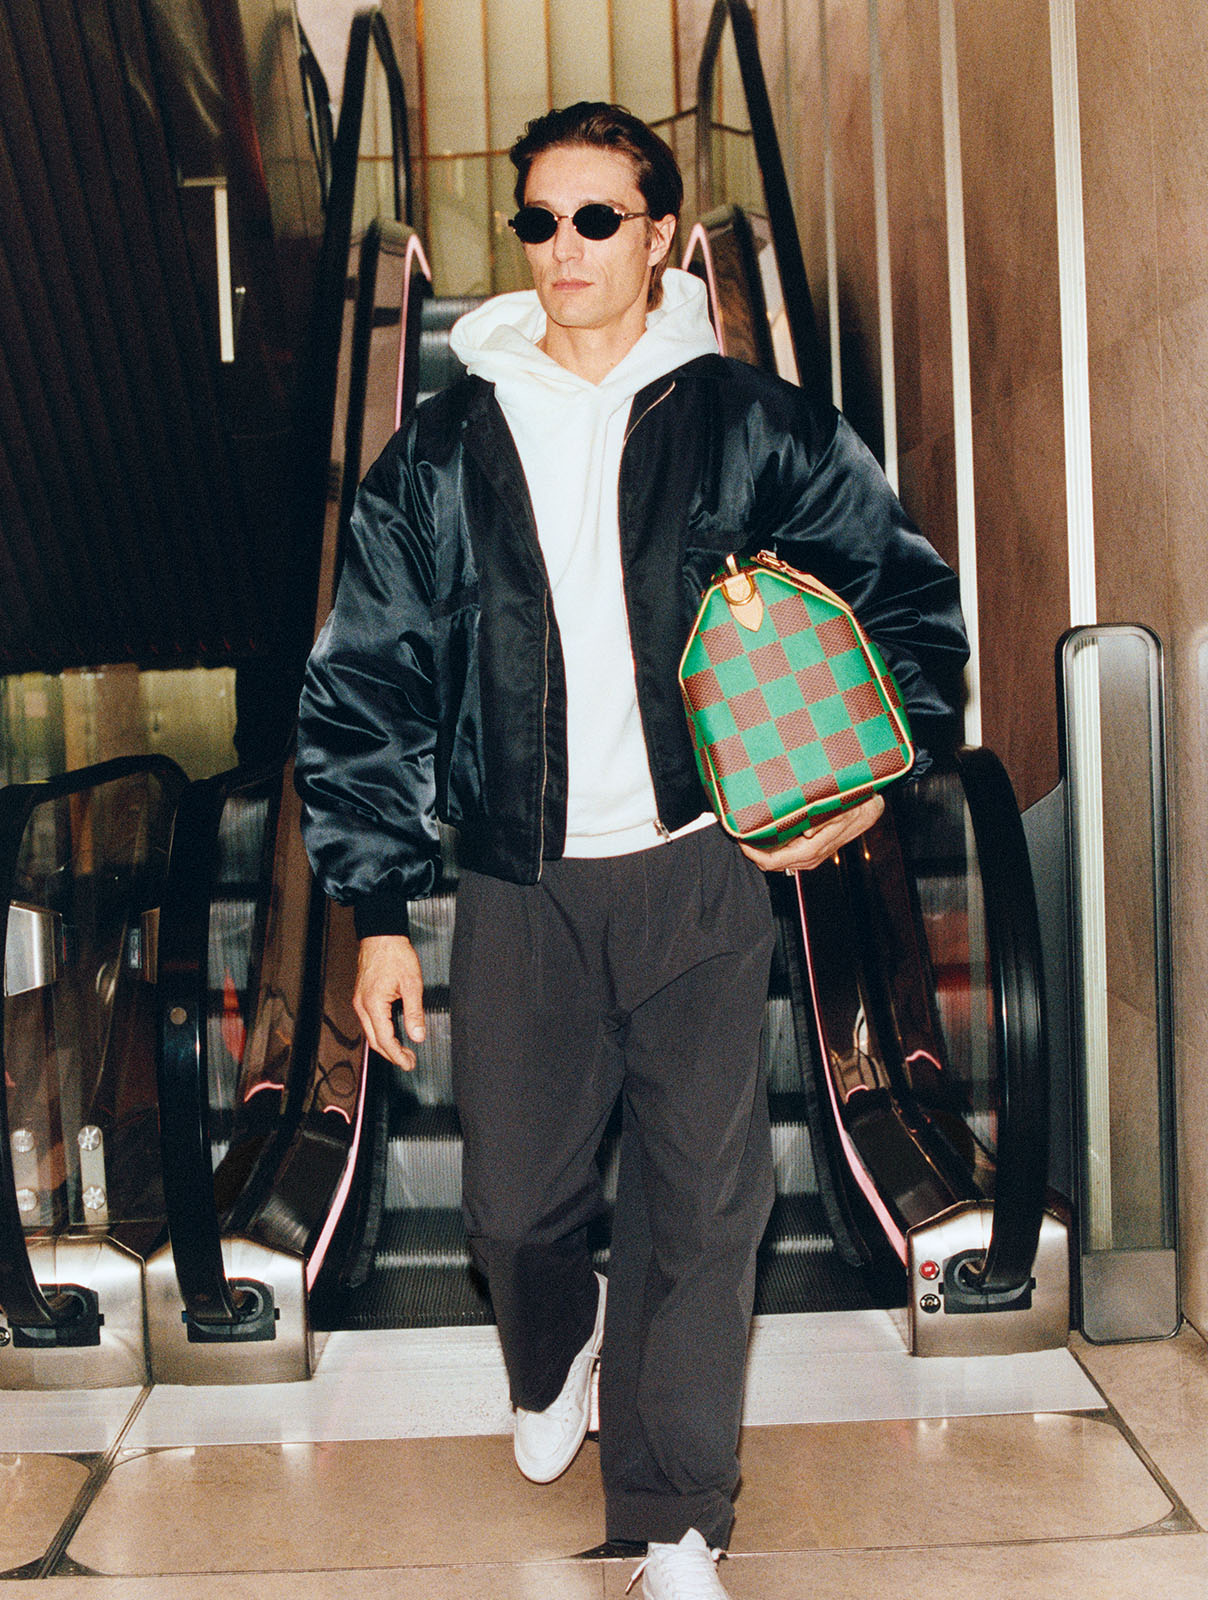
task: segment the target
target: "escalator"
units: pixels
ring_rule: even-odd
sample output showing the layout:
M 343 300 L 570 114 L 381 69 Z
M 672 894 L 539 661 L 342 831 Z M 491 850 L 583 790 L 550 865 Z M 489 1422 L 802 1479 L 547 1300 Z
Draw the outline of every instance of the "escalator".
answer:
M 386 1065 L 365 1051 L 350 1004 L 357 953 L 350 914 L 316 893 L 301 841 L 290 759 L 222 774 L 188 788 L 177 810 L 160 923 L 159 1086 L 168 1240 L 147 1265 L 147 1321 L 152 1376 L 170 1382 L 276 1381 L 309 1377 L 313 1359 L 311 1299 L 329 1281 L 349 1289 L 367 1277 L 380 1216 L 388 1108 Z M 327 408 L 323 434 L 326 513 L 317 609 L 319 621 L 329 608 L 339 572 L 338 536 L 369 450 L 376 452 L 415 400 L 428 267 L 418 237 L 403 219 L 410 209 L 401 79 L 381 13 L 365 10 L 352 22 L 339 125 L 332 147 L 327 230 L 318 274 L 316 360 Z M 374 105 L 385 101 L 393 134 L 385 177 Z
M 451 1098 L 447 974 L 457 881 L 452 837 L 437 894 L 413 908 L 413 933 L 427 976 L 428 1035 L 417 1072 L 405 1079 L 364 1050 L 349 1006 L 356 947 L 348 914 L 317 897 L 300 847 L 289 760 L 276 759 L 171 791 L 164 802 L 154 855 L 163 879 L 137 911 L 159 907 L 154 1024 L 163 1187 L 129 1247 L 144 1260 L 151 1375 L 161 1382 L 216 1382 L 307 1377 L 315 1328 L 449 1325 L 492 1320 L 489 1305 L 470 1269 L 460 1213 L 460 1140 Z M 1065 1339 L 1065 1227 L 1045 1192 L 1045 1041 L 1026 853 L 1017 852 L 1018 811 L 994 758 L 971 751 L 901 791 L 877 831 L 808 878 L 771 882 L 779 936 L 764 1032 L 779 1196 L 759 1260 L 758 1311 L 908 1305 L 918 1351 L 1037 1347 Z M 297 492 L 321 510 L 288 605 L 298 615 L 307 596 L 321 621 L 338 580 L 340 535 L 359 476 L 415 401 L 453 378 L 447 327 L 466 305 L 435 301 L 421 241 L 409 225 L 401 86 L 381 17 L 365 12 L 353 23 L 339 128 L 333 140 L 310 120 L 327 209 L 308 351 L 310 474 Z M 827 384 L 803 270 L 797 278 L 775 181 L 759 204 L 746 163 L 730 162 L 745 173 L 743 193 L 722 202 L 698 162 L 699 221 L 689 234 L 686 261 L 708 279 L 716 324 L 727 348 L 822 388 Z M 83 1271 L 5 1267 L 0 1297 L 10 1327 L 44 1328 L 77 1316 L 58 1302 Z M 757 173 L 774 169 L 747 8 L 722 2 L 709 35 L 716 51 L 729 20 L 757 133 Z M 392 193 L 362 116 L 370 73 L 385 84 L 395 135 Z M 46 1203 L 48 1238 L 91 1224 L 72 1197 L 94 1186 L 65 1175 Z M 5 1151 L 27 1120 L 19 1074 L 10 1079 Z M 602 1150 L 606 1195 L 615 1181 L 616 1132 Z M 28 1231 L 9 1218 L 5 1262 Z M 595 1243 L 606 1260 L 607 1218 Z
M 764 1032 L 779 1197 L 759 1261 L 757 1309 L 765 1312 L 909 1304 L 916 1349 L 1026 1348 L 1064 1340 L 1068 1301 L 1062 1222 L 1045 1212 L 1045 1062 L 1027 890 L 1027 859 L 1004 850 L 1018 832 L 1018 810 L 991 755 L 975 751 L 903 792 L 878 832 L 798 887 L 772 882 L 779 935 Z M 306 1270 L 307 1317 L 319 1329 L 442 1326 L 492 1320 L 483 1288 L 471 1270 L 460 1210 L 460 1138 L 452 1097 L 447 984 L 456 891 L 455 841 L 446 836 L 442 879 L 433 898 L 413 906 L 413 934 L 427 977 L 428 1034 L 416 1072 L 405 1077 L 372 1060 L 360 1068 L 363 1080 L 381 1070 L 382 1102 L 369 1097 L 372 1155 L 348 1159 L 380 1185 L 360 1203 L 372 1222 L 356 1241 L 357 1272 Z M 422 246 L 405 225 L 384 221 L 367 230 L 360 251 L 340 522 L 358 478 L 413 401 L 452 378 L 444 330 L 460 310 L 431 300 Z M 714 292 L 714 313 L 724 339 L 747 338 L 754 357 L 822 384 L 811 309 L 783 289 L 796 280 L 777 246 L 783 220 L 713 203 L 689 239 Z M 228 1146 L 211 1133 L 211 1158 L 226 1243 L 270 1236 L 278 1207 L 256 1172 L 275 1136 L 255 1134 L 244 1112 L 245 1131 Z M 248 1105 L 248 1089 L 213 1087 L 203 1121 L 224 1101 Z M 239 1318 L 233 1294 L 211 1314 L 199 1296 L 200 1315 L 230 1328 Z M 1004 1234 L 994 1204 L 1012 1186 L 1023 1196 Z M 606 1198 L 614 1191 L 616 1130 L 601 1151 Z M 240 1199 L 224 1193 L 228 1178 L 250 1164 L 254 1176 Z M 263 1280 L 248 1276 L 249 1318 L 263 1313 Z M 317 1211 L 293 1242 L 305 1260 L 318 1227 Z M 1006 903 L 991 887 L 1005 869 L 1021 893 Z M 607 1258 L 607 1216 L 595 1239 L 599 1261 Z M 1047 1242 L 1042 1267 L 1032 1267 L 1041 1233 Z M 356 1071 L 345 1031 L 344 1070 Z M 217 1010 L 218 974 L 205 984 Z
M 114 761 L 55 780 L 0 789 L 0 883 L 4 887 L 6 936 L 0 1038 L 3 1084 L 0 1106 L 0 1300 L 5 1322 L 0 1350 L 0 1388 L 140 1386 L 147 1380 L 143 1330 L 143 1263 L 165 1236 L 165 1211 L 158 1155 L 155 1026 L 156 933 L 173 815 L 186 779 L 172 762 L 157 758 Z
M 347 1002 L 356 957 L 350 922 L 314 895 L 300 840 L 289 760 L 273 757 L 194 784 L 174 767 L 171 791 L 154 813 L 156 882 L 141 939 L 147 976 L 133 1008 L 117 1007 L 107 1033 L 111 1054 L 140 1063 L 141 1119 L 110 1134 L 99 1103 L 92 1123 L 57 1124 L 59 1102 L 80 1101 L 87 1072 L 75 1054 L 70 1020 L 60 1019 L 61 1041 L 39 1051 L 28 1022 L 52 983 L 65 994 L 62 957 L 51 958 L 55 905 L 42 909 L 19 876 L 13 891 L 8 967 L 20 989 L 7 1001 L 10 1139 L 4 1145 L 16 1167 L 0 1201 L 8 1210 L 0 1265 L 0 1338 L 38 1345 L 35 1368 L 10 1361 L 0 1380 L 18 1386 L 218 1380 L 235 1346 L 239 1377 L 305 1377 L 310 1371 L 308 1296 L 321 1267 L 353 1280 L 364 1273 L 385 1138 L 379 1075 L 368 1065 Z M 288 460 L 298 469 L 286 513 L 268 531 L 282 570 L 280 585 L 262 584 L 258 609 L 272 613 L 306 609 L 306 643 L 336 581 L 333 536 L 344 503 L 339 488 L 340 465 L 358 477 L 367 385 L 378 393 L 380 371 L 364 369 L 377 341 L 393 338 L 399 393 L 409 404 L 416 384 L 414 354 L 405 374 L 399 356 L 418 342 L 420 293 L 406 310 L 413 268 L 424 259 L 404 221 L 412 208 L 406 119 L 393 43 L 376 9 L 353 20 L 340 121 L 333 138 L 325 84 L 301 49 L 312 166 L 324 198 L 324 227 L 304 305 L 309 326 L 296 343 L 297 409 L 261 405 L 252 420 L 271 434 L 283 419 L 289 433 Z M 96 1207 L 79 1211 L 100 1192 L 91 1148 L 75 1157 L 70 1142 L 77 1124 L 136 1157 L 118 1171 L 131 1178 L 137 1170 L 155 1192 L 107 1232 Z M 121 1318 L 99 1305 L 82 1269 L 58 1267 L 68 1223 L 131 1263 Z M 259 673 L 253 722 L 278 702 L 296 704 L 297 639 L 247 663 Z M 179 87 L 230 18 L 222 7 L 169 19 L 185 61 L 165 76 Z M 248 143 L 256 142 L 255 95 L 218 94 L 240 80 L 239 39 L 227 35 L 222 84 L 213 88 L 214 127 L 232 115 Z M 81 1315 L 93 1321 L 76 1342 L 123 1328 L 125 1365 L 95 1363 L 84 1379 L 60 1358 Z M 112 806 L 87 811 L 89 848 L 98 854 L 124 848 Z M 239 411 L 250 392 L 228 373 L 216 425 L 230 443 L 230 408 Z M 29 1207 L 30 1171 L 57 1172 L 53 1198 Z M 68 1087 L 41 1092 L 53 1109 L 38 1121 L 36 1083 L 63 1074 Z M 145 631 L 115 645 L 113 653 L 155 656 Z M 20 821 L 25 788 L 0 790 L 1 812 Z M 402 276 L 376 268 L 402 238 Z M 62 665 L 52 637 L 42 638 L 38 665 Z M 92 774 L 56 780 L 71 797 L 94 782 Z M 359 279 L 381 286 L 365 305 L 356 294 Z M 74 646 L 89 655 L 99 649 L 95 628 Z M 78 1006 L 81 1041 L 96 1030 Z M 197 579 L 200 600 L 224 583 Z M 238 587 L 241 568 L 213 562 Z M 280 737 L 249 738 L 250 745 L 277 748 Z M 259 491 L 275 480 L 250 470 Z M 132 981 L 119 961 L 120 996 Z M 44 814 L 42 788 L 27 803 Z

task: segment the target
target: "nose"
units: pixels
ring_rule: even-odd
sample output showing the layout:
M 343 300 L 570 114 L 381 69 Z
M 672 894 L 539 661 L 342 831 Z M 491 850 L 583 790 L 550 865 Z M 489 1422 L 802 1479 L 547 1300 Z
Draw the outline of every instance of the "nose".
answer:
M 574 259 L 583 254 L 583 240 L 575 228 L 571 216 L 563 216 L 557 222 L 556 230 L 553 242 L 553 253 L 556 260 L 563 261 Z

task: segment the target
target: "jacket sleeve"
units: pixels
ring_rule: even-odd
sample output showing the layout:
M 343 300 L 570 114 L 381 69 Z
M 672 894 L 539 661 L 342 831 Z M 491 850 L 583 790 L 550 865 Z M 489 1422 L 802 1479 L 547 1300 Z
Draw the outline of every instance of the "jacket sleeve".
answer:
M 404 431 L 388 445 L 358 490 L 336 602 L 308 660 L 300 703 L 296 781 L 303 803 L 301 831 L 318 880 L 333 900 L 352 905 L 359 935 L 408 932 L 407 901 L 431 894 L 439 867 L 439 838 L 435 819 L 434 760 L 438 714 L 432 660 L 430 616 L 434 577 L 434 522 L 422 475 L 410 460 L 409 434 Z
M 798 425 L 756 454 L 762 465 L 756 485 L 757 523 L 765 543 L 770 538 L 780 558 L 815 575 L 845 599 L 879 647 L 901 690 L 918 750 L 916 773 L 926 770 L 930 752 L 950 748 L 956 741 L 968 648 L 956 576 L 908 518 L 871 453 L 840 413 L 819 413 L 797 390 Z

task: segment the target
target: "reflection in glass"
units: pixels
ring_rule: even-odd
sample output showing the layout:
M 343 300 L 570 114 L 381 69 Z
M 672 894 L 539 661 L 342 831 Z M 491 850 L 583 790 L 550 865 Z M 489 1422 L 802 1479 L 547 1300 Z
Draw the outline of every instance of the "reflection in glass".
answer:
M 33 808 L 23 835 L 11 894 L 14 902 L 56 914 L 59 949 L 55 982 L 5 999 L 4 1036 L 9 1122 L 19 1163 L 24 1219 L 33 1231 L 107 1226 L 134 1241 L 141 1225 L 156 1230 L 162 1213 L 156 1106 L 154 992 L 152 987 L 154 920 L 166 860 L 174 791 L 161 774 L 141 772 L 122 776 L 75 794 L 53 797 Z

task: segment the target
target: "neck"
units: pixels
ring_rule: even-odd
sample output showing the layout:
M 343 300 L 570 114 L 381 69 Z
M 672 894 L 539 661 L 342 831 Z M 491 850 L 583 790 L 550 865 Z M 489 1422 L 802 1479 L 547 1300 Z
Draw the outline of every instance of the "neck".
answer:
M 566 327 L 550 321 L 539 346 L 551 359 L 591 383 L 598 384 L 621 362 L 642 336 L 646 325 L 645 306 L 625 326 L 600 329 Z

